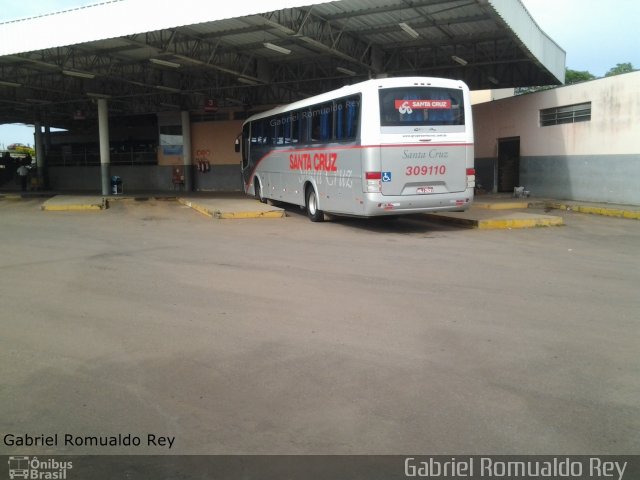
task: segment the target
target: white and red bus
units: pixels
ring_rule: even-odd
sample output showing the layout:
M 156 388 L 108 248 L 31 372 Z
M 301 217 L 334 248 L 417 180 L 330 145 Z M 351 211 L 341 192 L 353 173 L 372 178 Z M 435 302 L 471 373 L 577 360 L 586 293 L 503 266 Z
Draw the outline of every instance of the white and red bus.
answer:
M 238 150 L 242 152 L 241 166 L 245 193 L 253 195 L 264 202 L 268 199 L 303 206 L 312 221 L 322 221 L 325 213 L 362 217 L 465 210 L 472 203 L 475 181 L 472 116 L 468 88 L 463 82 L 440 78 L 408 77 L 369 80 L 254 115 L 244 122 Z

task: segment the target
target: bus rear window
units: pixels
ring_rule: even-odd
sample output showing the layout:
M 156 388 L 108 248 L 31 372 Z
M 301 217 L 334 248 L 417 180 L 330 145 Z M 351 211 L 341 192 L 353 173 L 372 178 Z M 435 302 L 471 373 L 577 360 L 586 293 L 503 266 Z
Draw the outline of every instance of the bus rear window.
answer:
M 404 87 L 379 90 L 381 126 L 429 126 L 464 125 L 464 106 L 462 90 L 430 87 Z

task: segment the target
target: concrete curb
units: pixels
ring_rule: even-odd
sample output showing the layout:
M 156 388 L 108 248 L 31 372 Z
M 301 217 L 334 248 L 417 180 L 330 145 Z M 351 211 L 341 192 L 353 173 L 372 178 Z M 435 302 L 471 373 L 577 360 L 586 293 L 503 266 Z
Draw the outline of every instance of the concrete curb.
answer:
M 469 212 L 459 213 L 453 212 L 449 213 L 426 214 L 425 217 L 434 221 L 456 225 L 468 228 L 485 230 L 518 229 L 559 226 L 564 225 L 562 217 L 546 215 L 537 215 L 526 213 L 496 214 L 496 216 L 487 216 L 485 212 L 480 215 Z
M 494 210 L 504 210 L 521 209 L 525 209 L 529 208 L 529 202 L 517 201 L 506 201 L 502 202 L 474 202 L 473 206 L 477 208 L 487 209 Z
M 46 211 L 100 211 L 108 208 L 108 200 L 103 197 L 98 201 L 97 199 L 80 199 L 72 197 L 60 198 L 65 196 L 56 196 L 44 202 L 41 206 L 41 210 Z
M 246 211 L 248 212 L 221 212 L 219 211 L 214 214 L 214 217 L 220 219 L 235 219 L 258 218 L 283 218 L 287 216 L 284 210 L 282 211 L 254 212 Z
M 499 229 L 518 229 L 544 227 L 559 226 L 565 225 L 561 217 L 551 216 L 547 216 L 550 218 L 514 219 L 497 219 L 479 220 L 477 228 L 480 229 L 490 230 Z
M 180 198 L 177 198 L 178 203 L 189 207 L 197 211 L 202 214 L 212 218 L 214 217 L 214 212 L 211 212 L 209 209 L 189 200 L 182 198 L 178 197 Z
M 571 203 L 555 202 L 544 202 L 544 208 L 574 211 L 580 213 L 590 214 L 622 218 L 640 220 L 640 211 L 631 210 L 599 206 L 583 205 Z
M 240 219 L 263 218 L 283 218 L 287 215 L 284 209 L 273 208 L 262 210 L 241 210 L 237 208 L 232 208 L 228 210 L 220 208 L 219 206 L 208 206 L 201 202 L 179 197 L 177 200 L 179 203 L 189 207 L 208 217 L 218 219 Z
M 6 194 L 6 195 L 2 195 L 1 194 L 0 199 L 5 200 L 13 201 L 17 201 L 22 199 L 22 195 Z

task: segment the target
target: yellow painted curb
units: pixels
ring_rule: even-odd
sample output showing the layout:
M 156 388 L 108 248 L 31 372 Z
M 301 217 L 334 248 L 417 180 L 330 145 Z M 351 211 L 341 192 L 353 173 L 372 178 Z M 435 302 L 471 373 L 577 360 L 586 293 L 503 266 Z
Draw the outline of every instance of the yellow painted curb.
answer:
M 482 202 L 474 202 L 472 206 L 478 208 L 495 210 L 512 209 L 525 209 L 529 208 L 529 202 L 515 202 L 498 202 L 494 203 Z
M 20 200 L 23 198 L 19 195 L 5 195 L 3 198 L 6 200 L 17 201 L 15 200 Z
M 104 208 L 100 205 L 82 204 L 76 204 L 74 205 L 42 205 L 40 210 L 47 211 L 92 211 L 101 210 Z
M 207 209 L 201 206 L 183 198 L 178 198 L 178 202 L 195 210 L 198 212 L 211 218 L 213 218 L 213 213 L 211 212 Z
M 640 211 L 635 211 L 611 208 L 581 205 L 556 203 L 551 202 L 547 204 L 547 208 L 550 208 L 564 210 L 569 210 L 581 213 L 615 217 L 640 220 Z
M 541 227 L 560 226 L 564 224 L 562 217 L 550 217 L 542 219 L 538 218 L 528 219 L 496 219 L 482 220 L 477 222 L 477 227 L 475 228 L 488 230 L 497 229 L 517 229 Z
M 237 219 L 260 218 L 281 218 L 285 217 L 285 211 L 277 211 L 255 212 L 223 212 L 217 211 L 214 215 L 215 218 L 222 219 Z
M 240 219 L 263 218 L 282 218 L 286 216 L 285 210 L 255 211 L 225 212 L 218 210 L 213 210 L 186 199 L 182 198 L 178 198 L 178 202 L 195 210 L 202 214 L 211 218 L 222 219 Z
M 439 222 L 457 225 L 468 228 L 485 230 L 510 229 L 518 229 L 557 226 L 564 225 L 562 217 L 551 216 L 527 218 L 499 218 L 479 219 L 448 216 L 441 214 L 426 214 L 425 216 Z

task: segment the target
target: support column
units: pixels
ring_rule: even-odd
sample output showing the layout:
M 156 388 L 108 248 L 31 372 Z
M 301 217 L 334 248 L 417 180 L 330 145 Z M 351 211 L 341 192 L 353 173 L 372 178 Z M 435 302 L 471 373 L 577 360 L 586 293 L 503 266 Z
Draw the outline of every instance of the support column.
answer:
M 51 149 L 51 134 L 50 125 L 47 123 L 45 126 L 44 138 L 45 150 L 45 159 L 49 153 Z
M 189 111 L 181 111 L 181 120 L 183 143 L 183 158 L 185 181 L 185 191 L 189 192 L 193 190 L 193 174 L 192 163 L 191 144 L 190 121 Z
M 44 188 L 45 182 L 44 183 L 45 173 L 45 153 L 42 130 L 42 125 L 40 121 L 35 121 L 35 127 L 34 138 L 36 154 L 37 178 L 37 188 L 40 189 Z
M 98 107 L 99 139 L 100 151 L 101 173 L 102 195 L 109 195 L 111 192 L 110 177 L 110 162 L 109 139 L 108 109 L 107 100 L 103 98 L 97 99 Z

